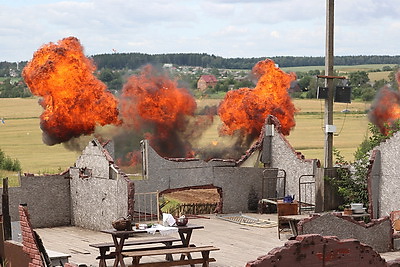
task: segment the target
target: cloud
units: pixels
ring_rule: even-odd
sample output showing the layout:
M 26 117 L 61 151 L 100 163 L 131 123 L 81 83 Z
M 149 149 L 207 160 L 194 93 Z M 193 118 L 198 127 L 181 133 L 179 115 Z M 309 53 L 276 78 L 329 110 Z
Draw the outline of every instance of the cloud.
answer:
M 325 1 L 317 0 L 248 0 L 206 0 L 202 1 L 188 0 L 138 0 L 132 1 L 120 0 L 56 1 L 45 0 L 33 1 L 15 0 L 0 4 L 0 47 L 1 51 L 0 60 L 17 61 L 30 59 L 35 51 L 42 45 L 49 42 L 55 42 L 71 35 L 79 38 L 87 54 L 111 53 L 113 48 L 120 52 L 167 53 L 197 52 L 214 54 L 226 57 L 249 57 L 285 55 L 323 56 L 325 45 Z M 398 54 L 396 44 L 399 43 L 397 22 L 400 12 L 400 7 L 395 0 L 335 0 L 335 51 L 341 54 L 381 54 Z
M 270 36 L 276 39 L 279 39 L 280 37 L 280 33 L 277 31 L 271 31 L 270 34 Z

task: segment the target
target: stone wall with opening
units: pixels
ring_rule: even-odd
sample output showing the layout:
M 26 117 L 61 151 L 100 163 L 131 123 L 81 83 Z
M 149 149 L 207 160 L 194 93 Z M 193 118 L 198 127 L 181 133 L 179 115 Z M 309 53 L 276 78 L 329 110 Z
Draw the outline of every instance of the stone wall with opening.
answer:
M 298 180 L 301 175 L 314 175 L 318 164 L 318 160 L 306 160 L 296 153 L 284 137 L 275 129 L 268 145 L 264 144 L 265 140 L 263 131 L 258 140 L 238 162 L 228 159 L 213 159 L 207 162 L 196 159 L 169 159 L 160 157 L 154 149 L 149 144 L 146 140 L 142 142 L 143 168 L 143 180 L 135 181 L 135 187 L 137 192 L 148 192 L 185 187 L 211 185 L 222 189 L 223 209 L 224 213 L 238 212 L 240 211 L 244 212 L 248 211 L 248 203 L 249 195 L 252 190 L 261 198 L 265 189 L 262 188 L 263 172 L 266 168 L 261 168 L 259 159 L 261 154 L 261 158 L 268 153 L 272 160 L 269 167 L 282 169 L 286 171 L 286 194 L 299 195 L 299 185 Z M 315 188 L 313 188 L 311 193 L 315 201 Z
M 45 175 L 41 176 L 29 175 L 19 177 L 21 186 L 8 188 L 11 221 L 19 221 L 18 204 L 27 204 L 30 213 L 32 226 L 35 228 L 73 225 L 94 230 L 106 229 L 111 227 L 111 222 L 121 217 L 125 217 L 129 214 L 133 214 L 134 192 L 134 183 L 123 174 L 118 168 L 113 165 L 113 160 L 110 154 L 97 140 L 92 140 L 88 145 L 76 162 L 75 167 L 71 167 L 68 172 L 58 175 Z

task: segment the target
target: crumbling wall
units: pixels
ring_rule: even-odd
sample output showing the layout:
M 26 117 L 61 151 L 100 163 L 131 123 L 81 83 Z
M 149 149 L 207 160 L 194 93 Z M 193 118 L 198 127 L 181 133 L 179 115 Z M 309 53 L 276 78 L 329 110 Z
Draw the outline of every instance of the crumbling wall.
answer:
M 135 181 L 135 188 L 136 192 L 153 192 L 157 190 L 162 191 L 166 189 L 170 189 L 203 185 L 211 185 L 222 188 L 223 200 L 223 211 L 227 213 L 230 212 L 247 211 L 248 196 L 252 186 L 260 197 L 261 195 L 261 180 L 263 168 L 242 168 L 234 166 L 236 162 L 219 160 L 213 160 L 206 162 L 201 160 L 179 161 L 168 160 L 161 157 L 149 146 L 146 145 L 145 152 L 146 157 L 145 162 L 147 162 L 145 169 L 147 179 Z
M 22 240 L 23 250 L 29 257 L 29 262 L 28 267 L 44 267 L 45 263 L 41 256 L 38 243 L 30 221 L 29 215 L 26 207 L 20 206 L 18 207 L 20 218 L 20 223 L 22 235 Z M 7 259 L 7 254 L 6 257 Z
M 121 217 L 126 217 L 128 214 L 129 195 L 134 183 L 124 177 L 120 177 L 116 179 L 101 179 L 94 177 L 80 177 L 78 168 L 70 168 L 71 181 L 70 184 L 71 195 L 72 225 L 94 230 L 100 230 L 112 228 L 111 222 Z
M 34 228 L 73 225 L 95 230 L 110 228 L 111 222 L 120 217 L 126 217 L 129 213 L 133 213 L 134 189 L 134 183 L 115 167 L 112 171 L 113 175 L 110 176 L 110 165 L 113 161 L 110 153 L 94 138 L 88 145 L 77 160 L 76 167 L 71 167 L 68 173 L 61 175 L 49 175 L 39 176 L 29 175 L 20 177 L 20 187 L 9 187 L 9 200 L 11 221 L 19 221 L 18 204 L 26 204 L 30 212 L 30 220 Z
M 118 179 L 103 179 L 91 177 L 81 177 L 79 168 L 70 168 L 70 175 L 24 176 L 20 177 L 20 187 L 10 187 L 9 192 L 10 214 L 12 221 L 19 221 L 18 208 L 18 204 L 26 203 L 29 210 L 31 222 L 34 228 L 73 225 L 95 230 L 107 229 L 111 227 L 111 222 L 121 216 L 127 216 L 128 212 L 128 207 L 133 200 L 132 190 L 134 185 L 132 181 L 123 177 L 118 176 Z
M 156 190 L 162 191 L 168 189 L 205 185 L 211 185 L 222 188 L 223 198 L 223 212 L 226 213 L 243 211 L 244 212 L 248 211 L 248 197 L 251 190 L 253 189 L 260 199 L 262 195 L 262 182 L 264 169 L 257 166 L 260 164 L 246 164 L 246 160 L 251 160 L 253 163 L 252 155 L 256 153 L 257 149 L 261 149 L 260 142 L 257 142 L 256 147 L 252 147 L 241 160 L 239 164 L 232 160 L 219 160 L 215 159 L 207 162 L 200 160 L 174 159 L 167 159 L 160 157 L 148 143 L 147 141 L 142 141 L 142 147 L 144 180 L 135 181 L 136 192 L 152 192 Z M 299 177 L 302 175 L 314 175 L 316 167 L 316 160 L 306 160 L 299 158 L 297 154 L 283 136 L 276 131 L 272 140 L 272 168 L 278 168 L 286 171 L 286 194 L 299 196 Z M 312 188 L 307 198 L 309 203 L 315 203 L 315 187 Z M 302 200 L 304 201 L 305 197 L 303 192 Z
M 103 148 L 97 139 L 92 139 L 82 152 L 82 154 L 78 158 L 75 163 L 75 167 L 79 168 L 81 172 L 81 176 L 92 176 L 90 177 L 109 179 L 110 177 L 109 172 L 110 172 L 109 168 L 109 163 L 110 159 L 107 158 L 108 151 Z
M 301 157 L 301 154 L 296 153 L 293 148 L 288 142 L 286 138 L 278 132 L 276 130 L 274 136 L 272 140 L 272 167 L 282 169 L 286 171 L 286 194 L 295 195 L 297 200 L 299 197 L 299 180 L 300 176 L 305 175 L 315 175 L 317 166 L 317 160 L 306 160 Z M 311 187 L 306 189 L 302 188 L 302 193 L 301 200 L 311 204 L 315 204 L 315 186 L 311 191 Z M 316 179 L 310 177 L 303 181 L 311 181 Z
M 400 132 L 396 132 L 392 137 L 373 149 L 376 152 L 371 155 L 375 155 L 378 150 L 381 157 L 375 157 L 372 168 L 374 171 L 369 175 L 370 185 L 377 184 L 374 186 L 370 186 L 369 189 L 370 200 L 373 200 L 374 209 L 378 212 L 373 216 L 377 218 L 384 216 L 387 216 L 392 211 L 400 209 L 400 196 L 398 193 L 400 189 L 400 185 L 398 179 L 400 176 Z
M 300 221 L 298 228 L 300 234 L 318 234 L 324 236 L 335 236 L 341 239 L 347 239 L 349 238 L 356 239 L 365 244 L 370 246 L 378 252 L 389 252 L 392 248 L 392 238 L 393 232 L 389 217 L 382 218 L 378 220 L 374 220 L 370 223 L 366 224 L 362 221 L 356 221 L 347 216 L 343 216 L 339 213 L 328 213 L 321 216 L 314 216 Z
M 18 221 L 19 219 L 18 208 L 19 204 L 26 204 L 30 212 L 30 219 L 33 227 L 49 227 L 70 225 L 70 216 L 71 212 L 70 205 L 70 200 L 69 179 L 64 175 L 53 175 L 35 176 L 20 176 L 20 187 L 9 187 L 9 200 L 11 221 Z
M 339 240 L 337 237 L 323 237 L 319 235 L 300 235 L 295 238 L 297 239 L 286 242 L 284 246 L 272 250 L 266 255 L 260 256 L 259 258 L 246 264 L 246 267 L 263 267 L 274 266 L 278 267 L 295 266 L 371 266 L 375 267 L 382 266 L 398 266 L 398 262 L 387 262 L 376 252 L 369 246 L 363 244 L 356 240 L 352 239 Z
M 200 160 L 169 160 L 161 157 L 148 145 L 144 142 L 143 152 L 145 165 L 144 170 L 146 175 L 144 180 L 139 180 L 135 181 L 136 192 L 152 192 L 156 190 L 162 191 L 166 189 L 170 189 L 203 185 L 212 185 L 216 187 L 222 188 L 223 208 L 223 213 L 237 212 L 241 211 L 245 212 L 248 211 L 248 198 L 250 192 L 253 188 L 255 192 L 261 199 L 262 187 L 262 176 L 263 168 L 249 167 L 238 167 L 234 161 L 228 160 L 212 160 L 208 162 Z

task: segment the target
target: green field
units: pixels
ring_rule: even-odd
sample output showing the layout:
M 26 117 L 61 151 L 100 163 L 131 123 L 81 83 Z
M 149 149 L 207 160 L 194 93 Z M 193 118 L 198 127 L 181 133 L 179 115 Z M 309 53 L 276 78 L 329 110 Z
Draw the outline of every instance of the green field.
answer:
M 0 149 L 12 158 L 17 158 L 22 164 L 23 172 L 40 173 L 57 173 L 64 170 L 73 165 L 79 153 L 67 150 L 63 145 L 48 146 L 42 143 L 39 117 L 42 111 L 37 99 L 0 99 L 0 118 L 5 118 L 5 124 L 0 123 Z M 298 151 L 303 153 L 308 158 L 319 158 L 323 163 L 323 147 L 324 143 L 323 118 L 324 102 L 320 100 L 294 100 L 295 105 L 299 111 L 296 117 L 296 127 L 287 138 L 293 147 Z M 356 112 L 365 111 L 370 107 L 368 103 L 357 102 L 350 104 L 339 104 L 335 103 L 334 108 L 335 112 L 334 119 L 338 134 L 334 139 L 334 146 L 341 151 L 347 160 L 353 160 L 353 154 L 358 146 L 367 134 L 368 121 L 366 115 L 353 113 L 347 114 L 339 112 L 344 109 Z M 202 138 L 205 143 L 218 139 L 217 132 L 220 120 L 216 119 L 214 124 L 206 131 Z M 212 105 L 218 104 L 219 100 L 211 99 L 198 100 L 199 106 Z M 225 144 L 229 145 L 230 138 L 225 138 Z
M 368 74 L 371 81 L 376 81 L 382 79 L 388 79 L 388 74 L 389 76 L 390 71 L 373 72 L 369 72 L 370 71 L 378 69 L 382 69 L 384 66 L 388 66 L 393 67 L 397 65 L 395 64 L 368 64 L 364 65 L 359 65 L 349 66 L 345 65 L 341 66 L 335 66 L 334 69 L 341 75 L 347 76 L 345 75 L 349 73 L 357 71 L 364 71 L 368 72 Z M 322 71 L 326 68 L 323 66 L 304 66 L 300 67 L 286 67 L 281 69 L 287 72 L 307 72 L 311 70 L 318 70 Z
M 41 131 L 39 123 L 40 121 L 39 117 L 42 111 L 37 98 L 23 99 L 18 98 L 10 99 L 0 98 L 0 118 L 4 118 L 5 124 L 0 123 L 0 149 L 12 158 L 16 158 L 22 163 L 23 172 L 42 173 L 56 173 L 64 170 L 73 165 L 78 155 L 76 152 L 72 152 L 64 148 L 62 145 L 48 146 L 42 143 Z
M 323 147 L 324 145 L 325 135 L 323 129 L 324 121 L 323 117 L 324 105 L 324 101 L 320 100 L 294 100 L 295 106 L 299 109 L 299 113 L 295 116 L 296 122 L 296 126 L 287 138 L 296 151 L 302 152 L 308 158 L 319 158 L 323 163 L 324 155 Z M 334 103 L 334 124 L 337 128 L 337 132 L 334 136 L 334 147 L 339 150 L 346 160 L 353 160 L 355 150 L 368 134 L 368 119 L 366 114 L 361 114 L 356 112 L 362 112 L 369 109 L 370 103 L 355 102 L 350 104 Z M 347 109 L 355 113 L 343 113 L 339 111 Z

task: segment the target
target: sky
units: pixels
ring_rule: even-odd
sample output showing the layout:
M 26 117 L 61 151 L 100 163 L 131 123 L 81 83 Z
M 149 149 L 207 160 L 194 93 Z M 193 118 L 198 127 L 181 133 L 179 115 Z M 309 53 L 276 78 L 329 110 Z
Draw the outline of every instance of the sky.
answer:
M 151 54 L 170 53 L 205 53 L 228 58 L 246 57 L 301 56 L 325 56 L 325 38 L 326 4 L 325 0 L 171 0 L 66 0 L 62 1 L 54 0 L 0 0 L 0 61 L 26 61 L 31 59 L 35 51 L 45 44 L 73 36 L 79 39 L 85 50 L 86 55 L 139 52 Z M 335 0 L 335 37 L 334 51 L 335 55 L 399 55 L 400 39 L 400 0 Z

